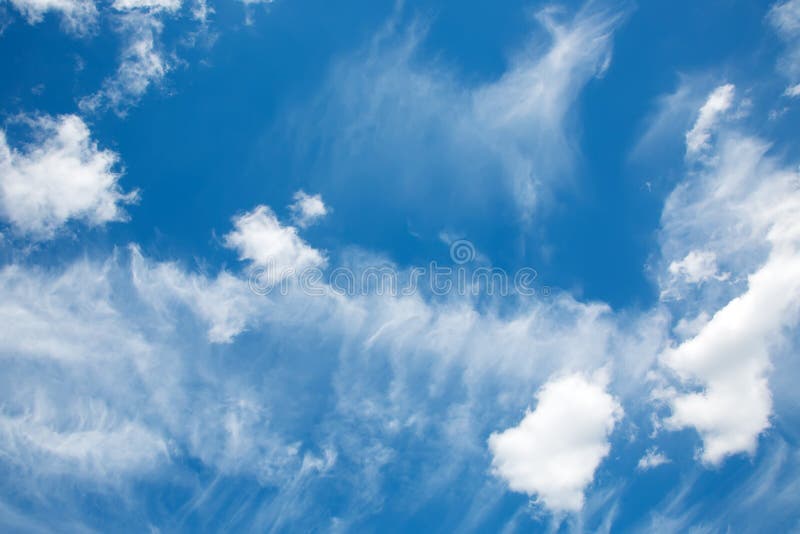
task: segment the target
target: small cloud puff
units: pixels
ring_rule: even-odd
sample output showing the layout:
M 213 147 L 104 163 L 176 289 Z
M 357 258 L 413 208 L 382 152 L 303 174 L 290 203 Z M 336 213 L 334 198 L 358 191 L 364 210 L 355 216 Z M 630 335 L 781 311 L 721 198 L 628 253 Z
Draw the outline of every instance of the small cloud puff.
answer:
M 225 246 L 238 251 L 240 259 L 250 261 L 255 266 L 268 268 L 269 282 L 277 282 L 307 268 L 323 267 L 326 261 L 321 252 L 313 248 L 300 238 L 295 227 L 282 225 L 270 208 L 262 205 L 234 219 L 235 230 L 225 236 Z
M 320 195 L 309 195 L 301 190 L 294 194 L 294 202 L 289 207 L 292 212 L 292 216 L 297 225 L 303 228 L 310 226 L 329 213 L 327 206 L 324 203 Z
M 639 461 L 637 465 L 637 470 L 642 471 L 646 471 L 671 462 L 669 458 L 655 447 L 654 447 L 647 450 L 644 456 Z
M 699 283 L 712 278 L 726 279 L 728 274 L 718 274 L 716 254 L 710 251 L 706 251 L 692 250 L 682 261 L 673 261 L 670 265 L 668 269 L 671 275 L 683 277 L 687 283 Z

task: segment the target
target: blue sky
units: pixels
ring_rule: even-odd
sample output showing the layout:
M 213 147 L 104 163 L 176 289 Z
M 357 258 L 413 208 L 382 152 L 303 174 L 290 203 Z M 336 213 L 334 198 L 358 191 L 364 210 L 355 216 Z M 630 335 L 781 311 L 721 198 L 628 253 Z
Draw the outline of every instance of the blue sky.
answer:
M 12 532 L 132 531 L 759 532 L 800 530 L 800 473 L 798 325 L 800 318 L 800 152 L 796 146 L 800 82 L 800 1 L 536 2 L 373 1 L 259 0 L 10 0 L 0 4 L 0 400 L 0 529 Z

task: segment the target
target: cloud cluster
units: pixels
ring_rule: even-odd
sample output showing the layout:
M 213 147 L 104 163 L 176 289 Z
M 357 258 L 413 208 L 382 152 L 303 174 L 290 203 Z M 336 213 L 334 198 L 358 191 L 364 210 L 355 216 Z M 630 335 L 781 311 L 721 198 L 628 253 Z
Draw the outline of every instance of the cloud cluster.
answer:
M 800 306 L 800 226 L 795 215 L 800 204 L 797 172 L 783 167 L 767 153 L 769 145 L 758 138 L 741 135 L 727 126 L 720 125 L 714 130 L 718 138 L 709 158 L 678 187 L 667 201 L 662 220 L 666 255 L 703 248 L 704 253 L 690 252 L 682 261 L 670 263 L 670 272 L 680 272 L 695 283 L 716 275 L 716 261 L 723 261 L 731 269 L 731 279 L 727 286 L 728 300 L 699 298 L 694 304 L 707 315 L 694 336 L 666 349 L 660 361 L 687 385 L 702 385 L 701 391 L 665 392 L 673 413 L 664 421 L 670 429 L 694 427 L 703 439 L 702 460 L 716 466 L 731 454 L 755 451 L 759 436 L 770 424 L 772 398 L 767 379 L 771 353 L 780 349 L 783 332 L 797 323 Z M 725 85 L 713 91 L 703 109 L 707 111 L 726 109 L 731 106 L 732 86 Z M 706 120 L 700 131 L 707 132 L 701 145 L 707 145 L 713 120 Z

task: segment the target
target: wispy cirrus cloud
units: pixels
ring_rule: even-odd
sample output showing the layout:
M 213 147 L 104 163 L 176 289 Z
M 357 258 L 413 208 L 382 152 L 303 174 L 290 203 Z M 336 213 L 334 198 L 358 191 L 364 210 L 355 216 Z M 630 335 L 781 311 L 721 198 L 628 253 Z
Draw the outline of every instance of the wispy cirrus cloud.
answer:
M 771 8 L 767 16 L 768 20 L 785 44 L 786 50 L 779 63 L 779 67 L 785 77 L 790 83 L 786 90 L 785 95 L 792 97 L 800 96 L 800 48 L 800 0 L 786 0 L 781 2 L 776 2 Z
M 568 181 L 576 158 L 577 130 L 573 128 L 574 106 L 583 88 L 595 77 L 601 76 L 610 63 L 614 32 L 624 19 L 624 12 L 600 9 L 592 5 L 573 12 L 548 8 L 537 12 L 537 27 L 524 45 L 512 54 L 505 71 L 494 79 L 471 84 L 460 79 L 443 64 L 423 57 L 422 50 L 426 35 L 425 24 L 418 22 L 405 26 L 393 20 L 360 51 L 336 61 L 324 85 L 310 104 L 294 113 L 287 113 L 281 130 L 290 132 L 301 146 L 313 147 L 302 165 L 313 165 L 308 174 L 321 177 L 315 184 L 326 198 L 335 202 L 345 190 L 363 204 L 379 204 L 435 226 L 435 233 L 465 217 L 485 215 L 497 201 L 505 204 L 520 220 L 529 220 L 551 192 Z M 431 205 L 428 198 L 447 196 L 448 203 Z M 343 215 L 357 217 L 358 209 Z
M 125 116 L 129 108 L 137 104 L 150 88 L 159 84 L 172 67 L 171 62 L 161 48 L 160 36 L 163 30 L 163 22 L 151 12 L 130 11 L 118 16 L 119 29 L 124 42 L 117 71 L 103 82 L 102 88 L 93 94 L 82 98 L 79 102 L 79 108 L 85 113 L 110 110 L 120 116 Z

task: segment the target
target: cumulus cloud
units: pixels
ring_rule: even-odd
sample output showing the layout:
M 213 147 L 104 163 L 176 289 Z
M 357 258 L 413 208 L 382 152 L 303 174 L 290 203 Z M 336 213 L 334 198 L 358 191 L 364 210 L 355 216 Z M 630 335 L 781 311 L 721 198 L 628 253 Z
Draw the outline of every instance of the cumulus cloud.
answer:
M 86 34 L 94 27 L 98 15 L 98 11 L 93 0 L 10 0 L 12 5 L 19 10 L 30 24 L 35 24 L 41 21 L 47 12 L 57 12 L 61 17 L 63 27 L 68 31 L 80 35 Z
M 711 134 L 716 123 L 721 115 L 730 109 L 733 103 L 735 88 L 733 84 L 725 84 L 715 89 L 709 96 L 707 100 L 700 110 L 695 123 L 691 130 L 686 133 L 686 147 L 687 157 L 692 157 L 698 155 L 708 148 Z
M 624 413 L 619 402 L 606 391 L 607 379 L 601 372 L 591 378 L 578 374 L 551 379 L 537 392 L 537 405 L 534 411 L 528 411 L 518 426 L 490 435 L 489 447 L 493 456 L 492 464 L 495 474 L 504 479 L 512 490 L 536 496 L 537 500 L 554 512 L 578 512 L 583 506 L 585 489 L 592 481 L 597 467 L 610 451 L 609 436 Z
M 78 220 L 92 226 L 98 226 L 113 221 L 125 220 L 126 216 L 121 206 L 136 200 L 137 192 L 125 193 L 118 184 L 120 174 L 115 171 L 120 157 L 115 152 L 99 148 L 86 124 L 76 115 L 44 116 L 21 119 L 22 125 L 30 129 L 32 140 L 17 147 L 9 145 L 6 130 L 0 130 L 0 213 L 19 233 L 38 239 L 50 239 L 69 221 Z
M 234 230 L 225 236 L 225 245 L 238 251 L 240 259 L 251 261 L 254 265 L 271 268 L 277 281 L 307 268 L 318 267 L 325 265 L 325 259 L 321 252 L 311 247 L 298 236 L 297 229 L 291 226 L 285 226 L 280 223 L 272 210 L 265 206 L 258 206 L 254 210 L 234 218 Z
M 703 392 L 680 394 L 671 400 L 672 414 L 664 421 L 669 428 L 678 429 L 691 426 L 697 429 L 703 439 L 702 460 L 716 466 L 728 455 L 739 452 L 754 453 L 760 433 L 768 427 L 772 401 L 766 376 L 769 366 L 769 350 L 779 337 L 783 328 L 796 322 L 800 298 L 800 257 L 795 250 L 774 254 L 765 265 L 749 278 L 748 291 L 735 299 L 714 315 L 698 335 L 665 352 L 662 358 L 663 363 L 685 380 L 704 383 Z
M 686 250 L 704 249 L 705 256 L 695 256 L 692 269 L 682 260 L 685 274 L 708 274 L 711 269 L 710 261 L 696 261 L 713 254 L 732 267 L 730 283 L 713 293 L 701 293 L 693 303 L 702 320 L 687 332 L 691 337 L 665 350 L 661 357 L 661 363 L 687 385 L 702 386 L 699 391 L 668 391 L 666 396 L 673 412 L 664 423 L 670 429 L 694 427 L 703 439 L 702 460 L 709 465 L 718 465 L 730 454 L 755 452 L 759 436 L 770 424 L 772 398 L 767 377 L 771 364 L 770 353 L 781 350 L 784 331 L 797 324 L 800 305 L 800 226 L 795 215 L 800 204 L 797 172 L 783 167 L 779 161 L 767 154 L 770 145 L 757 138 L 744 136 L 720 123 L 715 132 L 719 143 L 707 147 L 711 155 L 668 199 L 662 219 L 665 253 L 683 255 Z M 726 95 L 723 106 L 714 105 L 714 110 L 729 106 Z
M 293 214 L 293 219 L 297 225 L 303 228 L 315 223 L 319 219 L 327 215 L 328 209 L 322 199 L 321 195 L 309 195 L 303 191 L 297 191 L 294 196 L 294 203 L 289 206 Z

